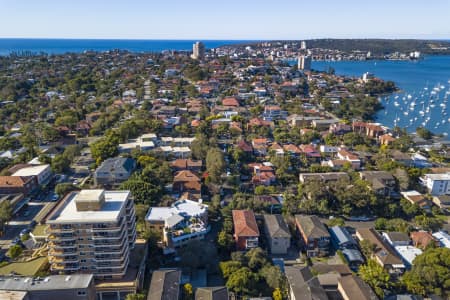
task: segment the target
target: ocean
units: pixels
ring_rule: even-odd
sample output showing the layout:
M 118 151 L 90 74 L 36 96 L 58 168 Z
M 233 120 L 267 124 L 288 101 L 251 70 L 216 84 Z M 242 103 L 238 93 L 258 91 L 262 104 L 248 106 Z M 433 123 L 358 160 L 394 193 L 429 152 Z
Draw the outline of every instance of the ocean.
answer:
M 0 38 L 0 55 L 8 55 L 12 52 L 16 52 L 29 51 L 35 53 L 61 54 L 70 52 L 73 53 L 79 53 L 88 50 L 101 51 L 99 52 L 115 49 L 128 50 L 134 52 L 160 52 L 164 50 L 192 50 L 192 45 L 198 40 L 129 40 L 107 39 L 29 39 L 7 38 Z M 210 49 L 229 44 L 244 43 L 250 41 L 238 40 L 202 40 L 206 48 Z
M 410 132 L 414 132 L 417 127 L 424 127 L 435 133 L 447 135 L 450 133 L 450 91 L 450 56 L 426 56 L 422 59 L 415 61 L 344 61 L 333 62 L 327 61 L 315 61 L 311 64 L 313 69 L 326 71 L 331 67 L 335 69 L 336 74 L 360 77 L 366 72 L 372 73 L 378 78 L 394 81 L 401 90 L 393 95 L 379 98 L 385 108 L 376 114 L 376 121 L 391 128 L 397 125 L 402 128 L 406 128 Z

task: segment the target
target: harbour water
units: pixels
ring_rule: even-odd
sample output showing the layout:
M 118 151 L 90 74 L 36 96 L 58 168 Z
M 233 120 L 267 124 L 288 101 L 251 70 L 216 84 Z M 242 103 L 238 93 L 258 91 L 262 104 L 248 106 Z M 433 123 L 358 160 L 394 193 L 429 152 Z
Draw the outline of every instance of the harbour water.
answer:
M 40 53 L 42 52 L 50 54 L 77 53 L 83 52 L 88 50 L 101 51 L 99 52 L 115 49 L 127 50 L 134 52 L 160 52 L 164 50 L 192 50 L 192 46 L 197 40 L 129 40 L 107 39 L 29 39 L 7 38 L 0 38 L 0 55 L 7 55 L 13 52 L 20 52 L 29 51 L 33 53 Z M 249 41 L 233 40 L 204 40 L 205 47 L 209 49 L 229 44 L 244 43 Z
M 364 72 L 369 72 L 382 79 L 394 81 L 400 90 L 397 94 L 379 98 L 384 107 L 376 116 L 377 121 L 389 127 L 399 126 L 406 129 L 410 132 L 414 132 L 416 128 L 422 126 L 438 134 L 450 135 L 450 56 L 426 56 L 423 60 L 411 61 L 340 61 L 336 62 L 318 61 L 313 62 L 312 67 L 317 70 L 328 70 L 331 66 L 337 74 L 360 77 Z

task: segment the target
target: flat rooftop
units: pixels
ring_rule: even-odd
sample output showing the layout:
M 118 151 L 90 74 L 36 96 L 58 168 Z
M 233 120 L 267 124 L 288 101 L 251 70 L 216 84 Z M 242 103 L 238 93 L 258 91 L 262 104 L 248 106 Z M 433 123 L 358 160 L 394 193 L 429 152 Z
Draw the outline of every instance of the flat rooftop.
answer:
M 0 277 L 0 290 L 19 291 L 27 291 L 50 290 L 80 289 L 87 288 L 93 279 L 93 274 L 75 274 L 73 275 L 54 275 L 42 278 L 40 280 L 34 279 L 31 277 Z
M 207 205 L 193 201 L 189 200 L 180 200 L 176 202 L 170 207 L 154 207 L 150 208 L 146 216 L 146 220 L 151 221 L 164 221 L 170 217 L 174 215 L 181 215 L 185 216 L 194 217 L 199 216 L 205 213 L 208 207 Z
M 91 211 L 81 211 L 77 210 L 76 201 L 79 201 L 78 198 L 82 201 L 92 196 L 94 200 L 103 190 L 82 190 L 84 191 L 70 193 L 56 209 L 52 213 L 47 221 L 48 224 L 57 223 L 70 223 L 113 222 L 117 221 L 120 213 L 125 205 L 126 201 L 129 197 L 130 191 L 104 191 L 105 201 L 99 210 Z
M 18 170 L 11 176 L 36 176 L 42 172 L 50 166 L 47 164 L 44 165 L 30 166 Z

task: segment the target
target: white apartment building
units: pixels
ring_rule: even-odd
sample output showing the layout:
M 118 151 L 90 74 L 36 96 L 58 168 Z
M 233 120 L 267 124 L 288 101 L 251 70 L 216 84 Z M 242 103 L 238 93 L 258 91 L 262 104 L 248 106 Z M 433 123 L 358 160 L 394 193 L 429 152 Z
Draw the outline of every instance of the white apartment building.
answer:
M 61 274 L 80 273 L 93 273 L 97 279 L 120 279 L 125 275 L 129 262 L 129 251 L 133 248 L 136 239 L 135 216 L 134 204 L 129 191 L 108 191 L 100 190 L 84 190 L 68 194 L 51 213 L 47 221 L 48 227 L 49 251 L 48 255 L 52 272 Z
M 421 179 L 423 183 L 427 188 L 429 193 L 433 196 L 444 195 L 450 194 L 450 173 L 445 173 L 443 174 L 427 174 L 422 178 Z

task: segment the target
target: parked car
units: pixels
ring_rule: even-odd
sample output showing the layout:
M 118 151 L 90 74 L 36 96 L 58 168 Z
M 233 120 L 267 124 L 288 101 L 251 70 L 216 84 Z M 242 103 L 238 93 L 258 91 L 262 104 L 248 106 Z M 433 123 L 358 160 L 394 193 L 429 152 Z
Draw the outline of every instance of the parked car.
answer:
M 22 230 L 19 235 L 21 236 L 19 237 L 21 237 L 30 233 L 30 230 L 27 228 L 26 228 Z

